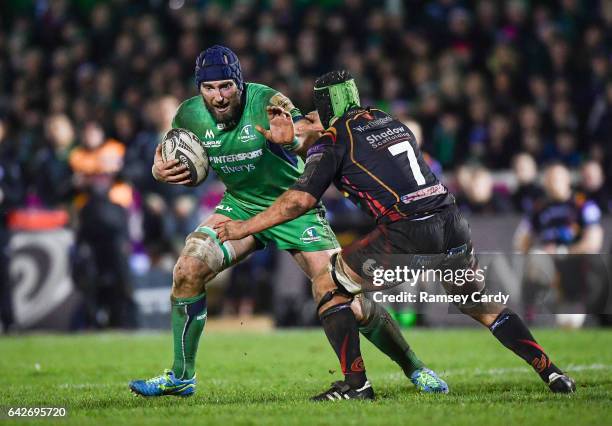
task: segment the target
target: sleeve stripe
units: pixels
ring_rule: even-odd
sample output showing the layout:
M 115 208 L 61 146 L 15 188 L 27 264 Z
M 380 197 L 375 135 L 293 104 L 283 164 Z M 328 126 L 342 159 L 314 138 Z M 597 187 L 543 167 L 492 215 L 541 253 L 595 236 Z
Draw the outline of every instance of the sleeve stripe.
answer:
M 336 129 L 333 127 L 331 127 L 325 131 L 323 135 L 324 136 L 329 135 L 332 140 L 334 144 L 336 143 L 337 133 Z

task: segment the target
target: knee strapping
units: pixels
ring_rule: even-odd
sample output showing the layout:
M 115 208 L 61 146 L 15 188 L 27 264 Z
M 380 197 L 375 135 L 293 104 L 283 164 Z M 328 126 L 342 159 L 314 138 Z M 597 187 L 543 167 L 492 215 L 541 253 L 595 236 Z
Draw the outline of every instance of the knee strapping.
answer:
M 340 253 L 335 253 L 331 256 L 328 269 L 336 286 L 338 287 L 339 291 L 347 294 L 351 296 L 362 292 L 361 285 L 353 280 L 348 274 L 345 269 L 346 267 L 345 263 L 342 258 Z
M 215 231 L 211 227 L 204 226 L 198 228 L 186 237 L 186 244 L 181 255 L 197 258 L 203 262 L 215 273 L 217 273 L 229 266 L 235 257 L 235 251 L 231 243 L 228 241 L 222 244 L 219 240 Z

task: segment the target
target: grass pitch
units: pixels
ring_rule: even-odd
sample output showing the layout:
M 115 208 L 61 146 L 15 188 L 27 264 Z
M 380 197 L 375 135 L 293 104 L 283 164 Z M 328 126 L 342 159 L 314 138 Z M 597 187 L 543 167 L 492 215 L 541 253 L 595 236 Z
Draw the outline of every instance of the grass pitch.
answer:
M 606 424 L 612 417 L 612 331 L 602 330 L 563 331 L 557 330 L 536 330 L 535 335 L 557 364 L 568 370 L 578 383 L 578 393 L 569 396 L 552 394 L 526 364 L 504 348 L 484 329 L 454 330 L 422 330 L 406 331 L 407 337 L 421 358 L 448 381 L 451 391 L 450 395 L 428 395 L 417 393 L 395 365 L 365 340 L 362 345 L 366 366 L 378 398 L 375 402 L 310 403 L 308 397 L 323 390 L 334 380 L 340 379 L 337 361 L 321 330 L 265 333 L 204 333 L 198 356 L 198 388 L 195 396 L 188 398 L 169 397 L 146 399 L 132 395 L 127 388 L 129 379 L 151 377 L 170 365 L 172 349 L 170 334 L 37 335 L 0 338 L 0 418 L 2 423 L 31 424 L 65 423 L 77 425 L 168 424 L 258 424 L 409 425 L 427 424 L 462 425 L 516 424 L 559 425 Z M 68 414 L 65 419 L 9 420 L 6 416 L 7 407 L 60 407 L 66 407 Z

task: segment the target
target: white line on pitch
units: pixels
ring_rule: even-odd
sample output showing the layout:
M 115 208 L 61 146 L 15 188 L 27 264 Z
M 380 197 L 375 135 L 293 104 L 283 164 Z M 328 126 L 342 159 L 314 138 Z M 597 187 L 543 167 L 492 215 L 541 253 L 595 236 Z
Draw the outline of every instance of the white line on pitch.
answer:
M 446 370 L 442 369 L 435 370 L 443 377 L 452 376 L 473 375 L 471 374 L 482 375 L 503 375 L 511 373 L 519 373 L 530 374 L 534 371 L 526 366 L 524 367 L 496 368 L 488 369 L 482 369 L 478 368 L 472 369 L 450 369 Z M 612 370 L 612 365 L 602 364 L 596 364 L 582 365 L 570 364 L 562 370 L 570 372 L 590 371 L 595 370 Z M 405 379 L 402 373 L 393 373 L 391 374 L 383 375 L 382 378 L 393 379 Z

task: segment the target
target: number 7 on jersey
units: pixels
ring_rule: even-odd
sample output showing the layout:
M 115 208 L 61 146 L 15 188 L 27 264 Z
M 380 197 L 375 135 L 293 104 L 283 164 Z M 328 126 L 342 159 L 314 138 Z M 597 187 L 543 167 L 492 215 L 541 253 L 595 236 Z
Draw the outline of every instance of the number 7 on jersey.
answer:
M 426 182 L 425 178 L 422 173 L 420 169 L 416 155 L 412 146 L 408 141 L 406 141 L 393 145 L 388 148 L 392 155 L 395 156 L 399 155 L 404 152 L 406 152 L 409 161 L 410 167 L 417 184 L 420 186 L 425 184 Z

